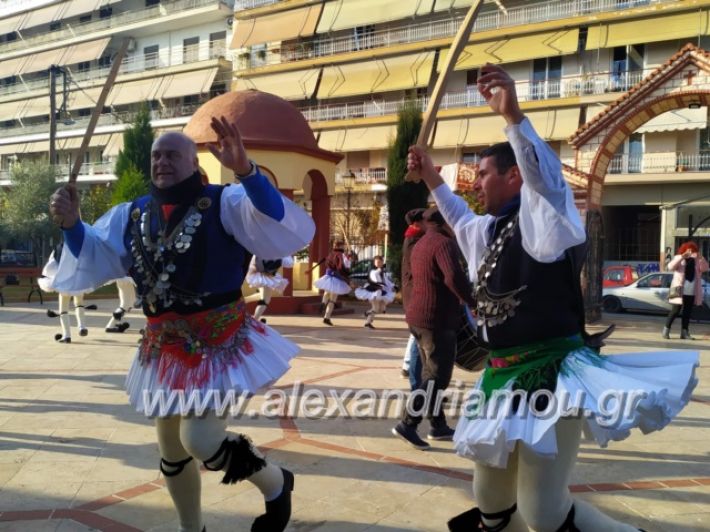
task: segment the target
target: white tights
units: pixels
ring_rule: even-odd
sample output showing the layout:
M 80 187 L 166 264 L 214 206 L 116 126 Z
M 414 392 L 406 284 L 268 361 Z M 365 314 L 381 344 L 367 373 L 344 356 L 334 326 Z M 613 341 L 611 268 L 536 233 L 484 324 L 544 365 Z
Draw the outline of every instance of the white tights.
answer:
M 60 322 L 62 330 L 62 338 L 71 338 L 71 330 L 70 319 L 68 313 L 72 296 L 67 294 L 59 293 L 58 296 L 59 312 Z M 73 296 L 78 329 L 86 329 L 84 299 L 84 295 Z
M 260 319 L 267 309 L 267 307 L 270 302 L 273 293 L 273 289 L 266 287 L 260 287 L 259 291 L 261 298 L 260 300 L 264 302 L 257 305 L 254 314 L 254 318 L 258 320 Z
M 331 316 L 335 306 L 336 300 L 337 302 L 338 295 L 334 293 L 325 291 L 323 295 L 322 302 L 325 306 L 325 311 L 324 318 L 328 320 Z
M 227 432 L 227 421 L 211 412 L 203 417 L 185 417 L 175 416 L 167 418 L 156 418 L 156 425 L 160 454 L 165 461 L 173 463 L 182 461 L 190 457 L 195 458 L 187 463 L 181 472 L 174 476 L 165 476 L 166 485 L 177 510 L 180 524 L 180 532 L 200 532 L 204 525 L 201 514 L 201 485 L 199 469 L 199 462 L 203 462 L 213 457 L 220 447 L 225 438 L 234 439 L 239 436 Z M 284 479 L 280 468 L 267 462 L 267 465 L 247 478 L 262 492 L 267 502 L 276 498 L 282 493 Z M 167 472 L 179 471 L 179 467 L 163 466 Z M 251 450 L 258 456 L 262 456 L 254 446 Z
M 504 511 L 517 503 L 518 510 L 512 514 L 510 523 L 503 529 L 507 532 L 527 532 L 529 527 L 537 532 L 555 532 L 562 526 L 573 504 L 575 508 L 574 524 L 581 532 L 617 532 L 638 531 L 635 527 L 615 521 L 584 501 L 572 498 L 568 486 L 578 451 L 583 420 L 578 418 L 565 418 L 556 423 L 558 454 L 555 459 L 541 457 L 524 445 L 518 444 L 514 452 L 509 456 L 507 469 L 495 468 L 476 463 L 473 482 L 474 494 L 481 512 L 489 514 Z M 501 519 L 489 520 L 484 518 L 484 523 L 490 527 L 500 523 Z

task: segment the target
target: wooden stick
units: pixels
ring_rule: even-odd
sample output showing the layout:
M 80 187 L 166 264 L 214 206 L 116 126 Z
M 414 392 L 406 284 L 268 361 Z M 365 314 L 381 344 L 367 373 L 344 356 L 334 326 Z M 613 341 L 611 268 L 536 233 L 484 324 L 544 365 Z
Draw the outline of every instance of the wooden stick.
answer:
M 428 103 L 416 144 L 419 146 L 426 147 L 436 119 L 437 112 L 444 94 L 444 89 L 450 78 L 460 54 L 468 41 L 474 24 L 483 2 L 482 0 L 475 0 L 466 15 L 463 22 L 458 31 L 449 50 L 445 63 L 438 78 Z M 421 180 L 410 172 L 405 176 L 405 181 L 412 181 L 417 182 Z
M 69 176 L 69 183 L 75 184 L 83 161 L 83 157 L 89 145 L 90 140 L 93 134 L 99 118 L 101 114 L 106 100 L 110 91 L 113 86 L 123 59 L 127 50 L 129 42 L 129 38 L 124 38 L 114 59 L 108 76 L 100 94 L 78 151 Z

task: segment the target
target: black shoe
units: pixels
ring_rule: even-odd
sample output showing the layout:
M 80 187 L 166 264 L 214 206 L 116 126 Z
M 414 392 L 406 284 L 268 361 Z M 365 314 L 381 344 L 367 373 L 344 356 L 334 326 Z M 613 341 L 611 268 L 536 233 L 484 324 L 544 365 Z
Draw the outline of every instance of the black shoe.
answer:
M 124 333 L 130 326 L 128 322 L 122 322 L 124 323 L 120 323 L 113 327 L 107 327 L 104 332 L 111 333 Z
M 112 313 L 113 317 L 113 318 L 118 321 L 122 320 L 123 317 L 126 311 L 121 307 L 120 307 Z
M 93 304 L 85 306 L 86 311 L 87 310 L 96 310 L 98 309 L 97 305 Z
M 442 441 L 452 441 L 455 430 L 451 428 L 446 425 L 439 427 L 432 427 L 427 435 L 427 439 L 431 440 Z
M 60 343 L 71 343 L 71 338 L 69 337 L 63 338 L 61 334 L 57 334 L 56 336 L 55 334 L 55 340 Z
M 50 309 L 47 309 L 46 313 L 48 318 L 55 318 L 59 317 L 59 314 L 56 312 Z
M 456 516 L 448 521 L 447 525 L 450 532 L 469 532 L 474 530 L 478 530 L 481 523 L 481 517 L 480 510 L 476 507 Z
M 375 327 L 370 323 L 366 323 L 365 322 L 364 327 L 371 329 L 375 329 Z
M 289 471 L 282 468 L 284 483 L 282 492 L 277 498 L 272 501 L 265 502 L 266 513 L 259 516 L 253 523 L 251 529 L 252 532 L 282 532 L 286 527 L 290 519 L 291 513 L 291 495 L 294 488 L 294 475 Z
M 85 328 L 81 328 L 79 331 L 80 336 L 84 337 L 88 335 L 88 329 Z
M 331 326 L 333 326 L 333 325 L 332 321 L 328 318 L 324 318 L 323 321 L 324 324 Z
M 417 433 L 416 427 L 404 424 L 403 422 L 399 422 L 391 431 L 393 435 L 405 441 L 417 449 L 422 450 L 426 450 L 430 448 L 430 445 L 419 437 Z
M 261 318 L 260 321 L 261 323 L 266 324 L 267 322 L 268 321 L 264 318 Z
M 409 370 L 406 369 L 402 369 L 400 374 L 401 378 L 405 379 L 409 379 Z

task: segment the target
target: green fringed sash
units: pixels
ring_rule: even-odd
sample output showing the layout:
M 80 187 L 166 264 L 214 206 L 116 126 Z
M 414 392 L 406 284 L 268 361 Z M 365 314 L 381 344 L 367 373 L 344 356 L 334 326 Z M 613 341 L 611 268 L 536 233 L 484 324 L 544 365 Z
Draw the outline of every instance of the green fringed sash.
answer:
M 491 351 L 482 379 L 481 386 L 486 398 L 489 399 L 493 391 L 504 388 L 510 381 L 514 381 L 514 389 L 520 389 L 530 393 L 543 388 L 554 391 L 562 362 L 569 353 L 584 346 L 584 342 L 579 334 L 571 337 L 555 338 L 545 341 Z

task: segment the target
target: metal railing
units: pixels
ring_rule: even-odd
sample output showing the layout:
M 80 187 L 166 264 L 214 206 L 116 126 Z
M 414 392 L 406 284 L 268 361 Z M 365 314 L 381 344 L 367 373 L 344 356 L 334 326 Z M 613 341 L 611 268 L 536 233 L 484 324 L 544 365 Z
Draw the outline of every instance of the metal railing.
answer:
M 49 42 L 64 40 L 86 34 L 114 28 L 118 29 L 128 24 L 149 20 L 156 20 L 162 17 L 178 13 L 183 14 L 188 10 L 207 6 L 220 4 L 230 7 L 230 3 L 226 0 L 178 0 L 174 1 L 167 1 L 144 9 L 114 13 L 110 16 L 96 20 L 70 25 L 63 29 L 48 32 L 45 28 L 41 33 L 20 38 L 14 41 L 2 43 L 2 52 L 8 52 L 42 44 Z
M 113 175 L 114 171 L 115 162 L 111 161 L 105 162 L 83 163 L 79 171 L 79 176 L 102 175 Z M 0 170 L 0 180 L 10 180 L 10 170 Z M 58 164 L 53 166 L 63 173 L 68 171 L 68 164 Z
M 163 120 L 165 119 L 187 117 L 191 116 L 205 101 L 201 101 L 197 103 L 167 107 L 150 111 L 151 121 Z M 20 125 L 4 128 L 0 128 L 0 138 L 41 133 L 48 133 L 49 125 L 48 121 L 29 125 Z M 122 111 L 124 112 L 105 113 L 100 116 L 97 125 L 102 126 L 122 124 L 129 125 L 135 118 L 139 111 Z M 60 122 L 57 125 L 58 131 L 63 131 L 80 130 L 87 128 L 89 121 L 89 116 L 75 118 L 71 124 L 64 124 Z
M 256 8 L 276 3 L 282 0 L 235 0 L 234 10 L 238 11 Z
M 175 47 L 167 53 L 162 52 L 147 54 L 135 54 L 124 59 L 118 73 L 125 74 L 137 73 L 180 65 L 216 59 L 222 57 L 227 58 L 231 61 L 231 54 L 226 47 L 226 42 L 221 40 L 201 43 L 186 53 L 182 46 Z M 19 80 L 12 84 L 0 85 L 0 96 L 35 90 L 48 89 L 49 79 L 45 76 L 38 79 Z M 108 75 L 111 66 L 98 67 L 82 70 L 66 67 L 73 81 L 79 82 L 97 79 L 105 79 Z M 70 85 L 70 89 L 74 89 L 76 85 Z
M 660 173 L 699 172 L 710 172 L 710 152 L 705 151 L 696 153 L 657 153 L 635 154 L 616 154 L 610 162 L 608 174 Z
M 387 168 L 358 168 L 356 169 L 348 169 L 355 177 L 355 184 L 365 184 L 386 183 L 387 179 Z M 335 178 L 336 185 L 343 186 L 346 184 L 346 180 L 341 173 L 337 173 Z
M 640 71 L 611 73 L 607 72 L 540 81 L 516 81 L 516 89 L 520 101 L 528 101 L 602 94 L 626 91 L 642 80 L 648 72 Z M 300 109 L 306 119 L 311 122 L 340 120 L 381 116 L 396 114 L 407 102 L 414 102 L 423 112 L 427 107 L 428 97 L 414 99 L 400 99 L 391 101 L 381 100 L 374 100 L 351 103 L 305 107 Z M 441 100 L 440 108 L 460 108 L 484 106 L 486 102 L 475 87 L 470 87 L 464 91 L 446 93 Z
M 284 46 L 278 51 L 267 51 L 264 58 L 253 57 L 248 54 L 240 54 L 237 69 L 246 70 L 266 65 L 284 63 L 368 49 L 388 47 L 393 45 L 425 41 L 442 38 L 453 37 L 458 30 L 463 19 L 463 12 L 453 17 L 439 20 L 407 25 L 403 27 L 369 32 L 351 32 L 347 35 L 331 36 L 324 34 L 292 45 Z M 675 3 L 674 0 L 631 0 L 623 2 L 616 0 L 554 0 L 533 5 L 509 8 L 505 12 L 498 10 L 481 13 L 476 20 L 473 31 L 477 32 L 527 24 L 628 9 L 644 5 L 667 3 Z

